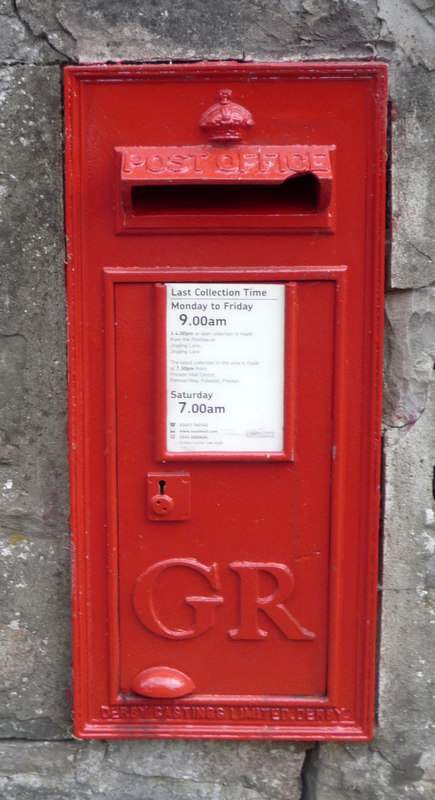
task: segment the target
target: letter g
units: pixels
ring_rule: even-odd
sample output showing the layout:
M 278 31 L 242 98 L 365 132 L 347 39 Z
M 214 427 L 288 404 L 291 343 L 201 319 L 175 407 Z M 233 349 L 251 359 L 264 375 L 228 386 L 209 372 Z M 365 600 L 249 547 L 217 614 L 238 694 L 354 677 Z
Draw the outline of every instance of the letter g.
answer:
M 172 629 L 166 626 L 160 618 L 159 612 L 155 605 L 154 592 L 160 576 L 166 569 L 179 567 L 188 568 L 204 576 L 213 590 L 220 589 L 219 581 L 218 566 L 215 562 L 208 567 L 194 559 L 171 559 L 155 563 L 142 573 L 137 580 L 133 596 L 133 605 L 138 618 L 149 630 L 158 635 L 171 639 L 185 639 L 197 637 L 212 627 L 214 623 L 214 611 L 217 606 L 223 603 L 223 598 L 217 595 L 211 596 L 191 596 L 185 597 L 185 602 L 193 608 L 195 613 L 195 623 L 191 629 L 176 628 Z

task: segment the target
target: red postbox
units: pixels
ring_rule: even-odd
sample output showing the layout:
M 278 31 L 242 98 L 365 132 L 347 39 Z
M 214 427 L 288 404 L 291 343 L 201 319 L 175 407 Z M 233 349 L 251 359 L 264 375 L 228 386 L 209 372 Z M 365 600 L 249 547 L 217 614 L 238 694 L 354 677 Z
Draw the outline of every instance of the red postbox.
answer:
M 370 737 L 373 713 L 379 485 L 386 90 L 386 65 L 374 63 L 214 64 L 68 67 L 66 71 L 66 153 L 70 378 L 70 436 L 74 573 L 75 729 L 78 736 L 90 738 L 191 737 L 361 740 Z

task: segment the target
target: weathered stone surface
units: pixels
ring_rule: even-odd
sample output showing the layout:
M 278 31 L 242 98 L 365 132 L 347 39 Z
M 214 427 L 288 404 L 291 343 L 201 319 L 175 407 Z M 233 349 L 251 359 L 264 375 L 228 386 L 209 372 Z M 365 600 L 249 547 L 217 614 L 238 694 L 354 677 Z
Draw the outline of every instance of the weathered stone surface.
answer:
M 435 201 L 435 165 L 433 157 L 432 131 L 435 127 L 435 20 L 432 3 L 425 0 L 378 0 L 378 16 L 382 24 L 376 49 L 378 55 L 388 61 L 390 72 L 390 94 L 393 105 L 392 114 L 391 170 L 392 174 L 392 254 L 389 280 L 392 288 L 424 287 L 434 282 L 435 240 L 433 221 L 433 208 Z
M 396 429 L 399 435 L 406 435 L 409 430 L 425 411 L 429 391 L 432 384 L 435 355 L 435 287 L 416 292 L 409 291 L 389 293 L 386 298 L 384 422 L 387 428 Z
M 434 282 L 435 240 L 433 221 L 433 209 L 435 201 L 435 165 L 433 157 L 432 132 L 435 126 L 435 23 L 432 3 L 419 0 L 379 0 L 379 17 L 382 22 L 377 52 L 390 64 L 390 93 L 393 105 L 392 126 L 392 251 L 390 282 L 393 288 L 424 287 Z
M 316 751 L 312 759 L 308 785 L 307 800 L 406 800 L 433 800 L 433 783 L 426 780 L 424 770 L 418 764 L 418 754 L 411 756 L 409 763 L 396 759 L 391 763 L 382 753 L 378 745 L 337 744 L 332 743 L 320 746 Z
M 287 59 L 334 58 L 339 54 L 339 58 L 365 58 L 374 52 L 379 35 L 380 23 L 377 17 L 377 6 L 375 0 L 368 0 L 364 3 L 338 2 L 331 0 L 275 0 L 271 2 L 264 0 L 258 0 L 255 4 L 257 13 L 254 20 L 247 29 L 244 41 L 244 50 L 246 57 L 255 60 Z
M 48 798 L 82 800 L 99 797 L 103 800 L 219 800 L 289 800 L 300 796 L 300 773 L 304 757 L 303 749 L 281 743 L 181 742 L 146 741 L 142 742 L 94 743 L 65 742 L 41 743 L 0 743 L 0 796 L 6 800 L 44 800 Z
M 418 291 L 394 292 L 387 299 L 386 357 L 385 466 L 385 489 L 384 548 L 381 581 L 381 629 L 378 725 L 374 741 L 368 745 L 323 744 L 312 758 L 308 772 L 309 800 L 345 800 L 354 797 L 364 800 L 428 800 L 435 796 L 435 770 L 434 751 L 435 709 L 433 657 L 435 636 L 435 508 L 432 483 L 435 458 L 435 289 L 423 289 Z
M 433 221 L 433 210 L 435 202 L 435 163 L 433 157 L 432 131 L 435 127 L 435 74 L 420 66 L 411 69 L 408 60 L 403 58 L 398 61 L 394 60 L 390 68 L 390 90 L 394 108 L 392 130 L 392 239 L 391 283 L 392 288 L 424 287 L 435 281 L 435 235 Z M 432 52 L 435 53 L 435 30 L 432 29 Z
M 242 0 L 236 3 L 228 0 L 171 3 L 162 1 L 144 4 L 141 0 L 131 0 L 127 3 L 117 0 L 89 0 L 86 4 L 54 0 L 18 0 L 16 5 L 20 18 L 36 36 L 45 36 L 50 45 L 61 54 L 82 61 L 176 59 L 197 58 L 274 59 L 329 57 L 344 54 L 348 57 L 365 57 L 374 51 L 379 35 L 380 24 L 375 0 L 359 3 L 330 0 Z
M 395 365 L 397 380 L 391 374 L 386 397 L 395 394 L 385 439 L 386 465 L 383 576 L 382 581 L 382 628 L 378 749 L 394 769 L 392 776 L 397 787 L 410 783 L 416 797 L 434 797 L 435 785 L 429 764 L 433 750 L 435 723 L 435 702 L 433 661 L 435 636 L 435 593 L 433 583 L 435 564 L 435 506 L 433 490 L 435 454 L 435 288 L 413 292 L 394 293 L 388 298 L 387 313 L 390 329 L 391 354 L 390 363 Z
M 47 64 L 58 60 L 58 54 L 54 54 L 51 47 L 44 37 L 35 37 L 24 21 L 19 18 L 13 0 L 0 0 L 0 64 L 11 64 L 24 63 Z
M 65 434 L 66 422 L 64 277 L 63 273 L 62 156 L 59 71 L 57 67 L 26 68 L 18 66 L 1 70 L 2 124 L 0 131 L 3 169 L 0 179 L 0 219 L 2 288 L 0 310 L 0 561 L 3 594 L 0 615 L 0 736 L 63 737 L 70 726 L 70 713 L 64 691 L 69 692 L 69 562 L 67 520 L 67 472 Z
M 0 355 L 0 736 L 45 740 L 70 737 L 69 554 L 67 520 L 65 356 L 62 209 L 62 138 L 59 65 L 71 61 L 213 59 L 278 60 L 308 58 L 360 59 L 372 56 L 388 61 L 394 114 L 392 149 L 392 260 L 389 282 L 394 291 L 387 298 L 385 427 L 385 545 L 383 558 L 378 729 L 371 744 L 323 744 L 308 754 L 304 800 L 428 800 L 435 797 L 433 666 L 435 567 L 435 516 L 432 490 L 434 411 L 433 371 L 435 331 L 434 289 L 427 289 L 434 281 L 434 236 L 435 12 L 432 0 L 189 0 L 143 2 L 139 0 L 0 0 L 0 63 L 10 66 L 0 71 L 2 171 L 0 178 L 1 243 Z M 300 772 L 304 754 L 288 743 L 180 742 L 9 742 L 0 745 L 0 796 L 6 800 L 107 798 L 151 800 L 300 800 Z
M 423 64 L 427 69 L 435 69 L 434 26 L 435 21 L 433 3 L 422 0 L 384 0 L 378 0 L 378 14 L 384 24 L 383 34 L 385 38 L 389 38 L 396 48 L 401 49 L 410 59 L 412 64 L 417 65 Z

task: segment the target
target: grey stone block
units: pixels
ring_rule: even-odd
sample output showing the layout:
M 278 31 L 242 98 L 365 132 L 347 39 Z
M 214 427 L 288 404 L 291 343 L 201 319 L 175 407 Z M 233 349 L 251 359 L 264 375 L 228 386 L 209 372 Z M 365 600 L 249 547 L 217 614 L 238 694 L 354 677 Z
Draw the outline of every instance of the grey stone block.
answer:
M 12 67 L 0 69 L 0 90 L 2 99 L 0 224 L 2 288 L 0 311 L 0 562 L 3 600 L 0 613 L 0 736 L 37 737 L 63 737 L 71 724 L 68 700 L 70 689 L 70 616 L 67 470 L 66 447 L 66 387 L 61 108 L 59 67 Z
M 54 54 L 50 45 L 43 36 L 35 36 L 25 21 L 21 19 L 13 0 L 0 0 L 0 64 L 17 64 L 21 63 L 32 64 L 46 64 L 58 61 L 58 53 Z
M 384 800 L 419 800 L 431 800 L 433 796 L 433 784 L 425 781 L 423 768 L 418 767 L 418 755 L 416 755 L 410 764 L 389 762 L 375 745 L 339 744 L 329 743 L 321 746 L 316 752 L 311 763 L 311 772 L 309 782 L 309 800 Z
M 378 0 L 378 14 L 384 25 L 384 36 L 389 36 L 395 47 L 403 51 L 414 66 L 422 64 L 429 70 L 435 68 L 435 58 L 433 16 L 431 12 L 432 3 L 426 3 L 422 0 Z
M 50 798 L 57 800 L 84 800 L 88 798 L 99 798 L 103 800 L 200 800 L 291 800 L 300 796 L 300 773 L 305 754 L 303 748 L 283 743 L 144 741 L 109 743 L 100 742 L 0 743 L 0 790 L 3 800 L 34 800 Z
M 145 4 L 139 0 L 131 0 L 127 3 L 117 0 L 88 0 L 87 4 L 61 0 L 16 0 L 19 17 L 36 37 L 43 37 L 59 55 L 82 61 L 130 60 L 134 61 L 172 59 L 235 59 L 262 60 L 331 57 L 344 54 L 348 57 L 366 57 L 375 50 L 381 25 L 375 0 L 363 3 L 337 2 L 329 0 L 240 0 L 236 4 L 231 0 L 198 0 L 173 3 L 163 0 Z
M 383 577 L 384 590 L 423 591 L 434 564 L 435 550 L 434 503 L 433 492 L 433 466 L 435 462 L 435 398 L 434 375 L 435 349 L 435 287 L 418 291 L 394 292 L 388 296 L 386 305 L 385 426 L 386 463 Z M 389 625 L 383 631 L 384 638 L 388 635 Z
M 421 66 L 410 69 L 409 60 L 395 56 L 390 66 L 390 93 L 394 104 L 392 130 L 392 251 L 390 283 L 392 288 L 417 288 L 433 284 L 435 273 L 435 237 L 433 221 L 433 210 L 435 202 L 435 163 L 433 157 L 433 131 L 435 127 L 435 73 Z M 432 49 L 435 54 L 435 30 L 432 28 Z

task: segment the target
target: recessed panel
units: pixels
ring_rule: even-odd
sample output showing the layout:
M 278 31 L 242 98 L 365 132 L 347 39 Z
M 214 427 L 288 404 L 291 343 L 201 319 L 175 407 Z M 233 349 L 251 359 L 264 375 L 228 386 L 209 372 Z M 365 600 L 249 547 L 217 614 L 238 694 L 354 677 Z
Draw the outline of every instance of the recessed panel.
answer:
M 171 472 L 177 482 L 178 464 L 171 462 L 154 482 L 156 494 L 161 480 L 164 494 L 173 498 L 175 504 L 166 514 L 148 517 L 144 489 L 144 466 L 153 459 L 156 369 L 149 373 L 160 325 L 150 326 L 157 283 L 115 283 L 116 394 L 118 477 L 120 651 L 120 692 L 133 700 L 135 676 L 154 666 L 180 670 L 197 688 L 182 701 L 199 705 L 211 694 L 229 716 L 232 696 L 243 697 L 245 703 L 257 709 L 259 696 L 326 696 L 328 655 L 327 651 L 329 578 L 331 454 L 336 285 L 333 280 L 297 284 L 297 322 L 294 330 L 297 463 L 208 459 L 182 462 L 189 476 L 191 506 L 188 520 L 172 518 L 179 497 L 177 485 L 171 486 Z M 265 305 L 276 303 L 276 335 L 281 338 L 286 283 L 255 283 Z M 252 283 L 201 283 L 202 291 L 241 292 Z M 199 283 L 167 283 L 166 289 L 195 293 Z M 317 364 L 314 377 L 308 365 Z M 235 331 L 244 330 L 234 321 Z

